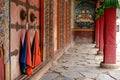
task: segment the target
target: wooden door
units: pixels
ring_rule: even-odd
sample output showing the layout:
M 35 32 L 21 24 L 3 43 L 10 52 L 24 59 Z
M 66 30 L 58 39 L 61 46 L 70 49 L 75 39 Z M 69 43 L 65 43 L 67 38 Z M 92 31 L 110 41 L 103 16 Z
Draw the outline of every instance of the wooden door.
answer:
M 5 77 L 4 72 L 4 67 L 3 54 L 4 52 L 2 47 L 0 47 L 0 80 L 4 80 L 4 75 Z

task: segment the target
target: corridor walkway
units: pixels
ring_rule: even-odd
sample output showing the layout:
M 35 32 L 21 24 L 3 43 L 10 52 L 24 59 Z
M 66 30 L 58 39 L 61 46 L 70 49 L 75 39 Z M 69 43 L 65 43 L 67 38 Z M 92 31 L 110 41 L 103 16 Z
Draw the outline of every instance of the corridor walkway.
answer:
M 58 61 L 57 65 L 52 67 L 52 68 L 48 69 L 50 70 L 39 80 L 120 80 L 120 70 L 113 70 L 107 69 L 103 69 L 99 67 L 101 61 L 103 61 L 102 58 L 103 58 L 101 54 L 101 56 L 96 55 L 96 53 L 98 50 L 93 47 L 96 45 L 92 44 L 76 44 L 76 45 L 72 47 L 67 51 L 64 54 Z M 118 52 L 117 57 L 117 61 L 120 62 L 120 55 Z

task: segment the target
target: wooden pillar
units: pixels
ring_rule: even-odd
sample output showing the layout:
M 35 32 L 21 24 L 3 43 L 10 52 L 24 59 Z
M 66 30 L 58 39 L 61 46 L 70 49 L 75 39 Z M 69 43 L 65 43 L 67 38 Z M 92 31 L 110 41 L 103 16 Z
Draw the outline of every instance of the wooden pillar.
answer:
M 68 1 L 64 2 L 66 3 L 65 6 L 65 16 L 66 14 L 65 19 L 65 36 L 64 34 L 65 40 L 65 45 L 67 48 L 68 42 L 68 37 L 67 39 L 68 33 L 68 23 L 69 25 L 68 20 Z
M 60 47 L 60 0 L 57 0 L 57 49 L 61 48 Z
M 99 55 L 103 54 L 104 44 L 104 14 L 100 16 L 100 21 L 99 34 L 99 51 L 96 53 Z
M 101 19 L 98 19 L 94 22 L 96 23 L 95 34 L 95 38 L 96 46 L 94 47 L 98 48 L 99 46 L 99 26 L 100 28 L 99 24 L 100 26 L 99 20 Z
M 104 57 L 104 63 L 110 63 L 115 64 L 116 62 L 116 9 L 114 8 L 107 8 L 109 9 L 105 9 L 105 49 L 104 54 L 105 52 Z
M 44 59 L 43 54 L 43 52 L 44 48 L 43 50 L 44 38 L 44 0 L 40 0 L 39 3 L 40 1 L 40 38 L 39 36 L 40 40 L 40 46 L 41 56 L 42 62 L 44 60 L 43 57 Z
M 105 39 L 104 43 L 105 41 L 104 48 L 104 60 L 100 65 L 101 67 L 106 68 L 118 68 L 119 67 L 116 63 L 116 8 L 106 8 L 105 11 L 105 16 L 104 14 L 105 18 L 105 34 L 104 34 L 105 36 L 104 41 Z
M 99 48 L 99 31 L 100 23 L 100 19 L 98 19 L 100 18 L 96 19 L 95 24 L 96 24 L 95 31 L 95 43 L 96 43 L 95 47 L 98 48 Z M 100 0 L 97 0 L 96 6 L 96 12 L 98 12 L 97 8 L 98 10 L 100 7 Z

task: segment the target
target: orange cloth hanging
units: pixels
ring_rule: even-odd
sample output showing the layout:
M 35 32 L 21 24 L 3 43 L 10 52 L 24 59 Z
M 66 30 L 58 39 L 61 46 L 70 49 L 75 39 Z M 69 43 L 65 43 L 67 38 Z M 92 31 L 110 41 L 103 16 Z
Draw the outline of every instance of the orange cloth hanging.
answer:
M 34 67 L 35 67 L 41 64 L 41 55 L 39 45 L 39 41 L 38 32 L 36 30 L 35 34 L 34 47 L 34 64 L 33 62 Z
M 28 30 L 26 33 L 27 44 L 27 48 L 26 59 L 27 68 L 26 69 L 26 74 L 28 75 L 32 75 L 32 65 L 31 56 L 31 52 L 30 39 L 28 34 Z

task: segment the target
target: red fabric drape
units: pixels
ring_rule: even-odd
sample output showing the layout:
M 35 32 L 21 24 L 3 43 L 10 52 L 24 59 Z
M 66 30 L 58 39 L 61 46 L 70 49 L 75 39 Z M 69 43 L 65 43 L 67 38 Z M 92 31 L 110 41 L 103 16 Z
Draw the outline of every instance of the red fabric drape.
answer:
M 38 32 L 36 31 L 35 35 L 34 48 L 34 65 L 33 63 L 34 67 L 35 67 L 41 64 L 41 55 L 40 51 L 39 42 Z
M 31 56 L 31 52 L 30 39 L 28 32 L 27 30 L 26 34 L 27 46 L 26 61 L 27 66 L 26 73 L 27 75 L 31 75 L 32 73 L 32 65 Z

